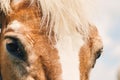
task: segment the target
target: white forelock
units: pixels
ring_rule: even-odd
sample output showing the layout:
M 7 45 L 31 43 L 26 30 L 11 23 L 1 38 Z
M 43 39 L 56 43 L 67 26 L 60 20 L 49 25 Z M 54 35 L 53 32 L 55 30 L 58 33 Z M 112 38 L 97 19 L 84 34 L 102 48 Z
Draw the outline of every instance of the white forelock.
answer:
M 10 1 L 12 0 L 0 0 L 0 9 L 6 14 L 7 14 L 12 11 L 10 4 Z
M 50 25 L 49 25 L 52 30 L 53 28 L 53 30 L 55 34 L 58 39 L 62 37 L 64 37 L 65 33 L 66 35 L 71 34 L 73 34 L 77 32 L 81 33 L 85 38 L 88 34 L 88 25 L 89 21 L 88 21 L 85 9 L 87 7 L 84 7 L 85 3 L 85 1 L 83 0 L 38 0 L 38 4 L 41 6 L 43 15 L 42 19 L 43 21 L 43 23 L 47 16 L 48 22 L 47 20 L 48 24 L 50 21 Z

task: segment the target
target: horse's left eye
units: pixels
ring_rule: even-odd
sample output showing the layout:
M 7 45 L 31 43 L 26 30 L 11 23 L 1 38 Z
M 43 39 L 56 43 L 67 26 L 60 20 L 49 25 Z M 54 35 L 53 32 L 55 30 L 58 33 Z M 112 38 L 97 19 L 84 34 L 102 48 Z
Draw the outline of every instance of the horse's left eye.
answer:
M 96 54 L 95 58 L 98 59 L 101 55 L 102 51 L 103 53 L 103 48 L 99 49 L 96 53 Z
M 9 37 L 7 38 L 6 39 L 6 48 L 9 54 L 21 60 L 25 61 L 26 59 L 26 54 L 23 46 L 19 40 L 15 38 Z

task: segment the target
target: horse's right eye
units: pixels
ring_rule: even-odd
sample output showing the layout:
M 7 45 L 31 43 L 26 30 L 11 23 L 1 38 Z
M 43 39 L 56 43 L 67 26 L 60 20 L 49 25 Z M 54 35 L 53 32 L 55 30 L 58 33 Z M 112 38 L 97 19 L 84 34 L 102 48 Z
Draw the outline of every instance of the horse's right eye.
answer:
M 19 40 L 15 38 L 9 37 L 7 38 L 6 39 L 6 48 L 9 54 L 21 60 L 25 61 L 26 59 L 26 54 L 23 46 Z

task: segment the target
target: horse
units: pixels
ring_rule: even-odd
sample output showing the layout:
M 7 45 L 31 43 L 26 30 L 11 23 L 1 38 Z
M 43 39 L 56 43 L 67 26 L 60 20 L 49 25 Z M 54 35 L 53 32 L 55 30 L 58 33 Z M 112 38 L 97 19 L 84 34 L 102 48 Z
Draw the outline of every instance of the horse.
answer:
M 103 48 L 103 44 L 101 38 L 97 29 L 95 25 L 88 19 L 84 9 L 85 9 L 84 2 L 86 3 L 85 1 L 81 0 L 0 0 L 0 23 L 2 24 L 1 28 L 0 37 L 0 72 L 1 80 L 89 80 L 89 75 L 91 70 L 94 66 L 96 61 L 100 56 L 102 52 Z

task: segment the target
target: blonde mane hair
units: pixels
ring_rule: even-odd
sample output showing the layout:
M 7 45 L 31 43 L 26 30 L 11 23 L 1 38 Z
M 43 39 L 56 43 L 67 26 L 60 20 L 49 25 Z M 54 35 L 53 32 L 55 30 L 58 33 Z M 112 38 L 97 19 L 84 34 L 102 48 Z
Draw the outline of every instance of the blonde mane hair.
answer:
M 87 11 L 87 8 L 90 1 L 88 0 L 36 0 L 39 6 L 42 10 L 42 14 L 43 14 L 41 23 L 42 25 L 45 21 L 46 18 L 47 20 L 47 22 L 46 27 L 50 26 L 49 34 L 51 34 L 51 31 L 54 31 L 55 34 L 57 39 L 63 37 L 65 35 L 73 35 L 77 33 L 79 33 L 83 35 L 83 37 L 87 37 L 89 32 L 89 28 L 88 27 L 90 23 L 90 19 L 89 21 L 87 14 L 86 16 L 86 13 L 89 14 Z M 6 14 L 8 14 L 13 11 L 10 5 L 10 1 L 12 0 L 0 0 L 0 7 L 2 11 Z M 31 0 L 31 5 L 32 3 L 35 0 Z

